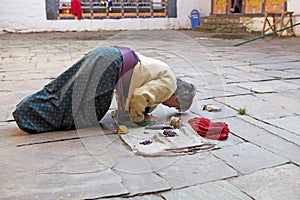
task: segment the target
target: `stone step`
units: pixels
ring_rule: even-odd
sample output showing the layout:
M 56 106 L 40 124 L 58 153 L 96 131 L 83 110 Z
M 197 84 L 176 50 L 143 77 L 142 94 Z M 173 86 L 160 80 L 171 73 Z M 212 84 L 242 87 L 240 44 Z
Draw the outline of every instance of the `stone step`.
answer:
M 195 27 L 195 30 L 198 31 L 202 32 L 206 32 L 233 33 L 245 33 L 246 31 L 246 26 L 245 28 L 241 22 L 240 24 L 240 18 L 238 17 L 208 17 L 203 19 L 202 18 L 200 26 Z

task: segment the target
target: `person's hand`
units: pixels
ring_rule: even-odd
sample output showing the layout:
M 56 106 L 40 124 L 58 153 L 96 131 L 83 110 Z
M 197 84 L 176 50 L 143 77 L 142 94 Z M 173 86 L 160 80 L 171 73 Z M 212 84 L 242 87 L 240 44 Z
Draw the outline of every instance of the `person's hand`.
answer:
M 158 118 L 148 114 L 144 115 L 144 120 L 140 122 L 134 122 L 139 126 L 143 126 L 141 127 L 152 125 L 159 120 Z
M 144 121 L 149 122 L 155 122 L 159 121 L 159 118 L 153 116 L 148 114 L 147 113 L 144 117 Z
M 140 122 L 144 120 L 144 111 L 147 105 L 147 103 L 143 97 L 141 96 L 132 96 L 132 97 L 129 104 L 129 110 L 130 116 L 132 120 L 132 121 L 136 122 Z

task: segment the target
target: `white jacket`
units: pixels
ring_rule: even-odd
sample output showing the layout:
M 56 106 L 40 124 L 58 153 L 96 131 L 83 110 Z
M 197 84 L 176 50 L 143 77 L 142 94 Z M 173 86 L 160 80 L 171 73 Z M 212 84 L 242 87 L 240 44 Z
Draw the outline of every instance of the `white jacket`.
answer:
M 161 103 L 165 101 L 173 95 L 176 89 L 176 79 L 174 74 L 168 65 L 162 61 L 147 57 L 137 53 L 140 60 L 136 65 L 132 74 L 132 76 L 128 95 L 128 99 L 126 101 L 126 110 L 129 111 L 131 119 L 135 122 L 139 122 L 144 120 L 144 112 L 146 107 L 152 107 Z

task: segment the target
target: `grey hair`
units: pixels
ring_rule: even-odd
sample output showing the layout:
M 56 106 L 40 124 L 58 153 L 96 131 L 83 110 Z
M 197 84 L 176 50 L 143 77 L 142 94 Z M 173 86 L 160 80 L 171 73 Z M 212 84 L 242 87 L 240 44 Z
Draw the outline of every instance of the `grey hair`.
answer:
M 185 81 L 184 81 L 179 78 L 177 78 L 177 88 L 174 94 L 178 96 L 178 101 L 180 105 L 180 110 L 184 112 L 184 111 L 188 110 L 191 106 L 193 102 L 193 99 L 196 93 L 196 89 L 194 85 Z

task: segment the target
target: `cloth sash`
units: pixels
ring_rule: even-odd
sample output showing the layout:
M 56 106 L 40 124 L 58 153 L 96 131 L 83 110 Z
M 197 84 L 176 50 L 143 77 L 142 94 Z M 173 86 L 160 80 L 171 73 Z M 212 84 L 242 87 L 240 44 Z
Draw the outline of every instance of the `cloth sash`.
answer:
M 123 59 L 120 68 L 118 76 L 118 82 L 117 86 L 118 96 L 118 120 L 129 120 L 128 115 L 125 111 L 126 103 L 126 99 L 128 98 L 128 94 L 132 75 L 135 65 L 139 62 L 139 58 L 138 57 L 134 51 L 126 47 L 117 47 L 120 51 Z
M 220 140 L 226 140 L 228 137 L 229 131 L 228 124 L 224 122 L 212 122 L 208 119 L 204 118 L 195 117 L 193 118 L 188 120 L 188 122 L 195 131 L 201 136 L 209 139 Z

